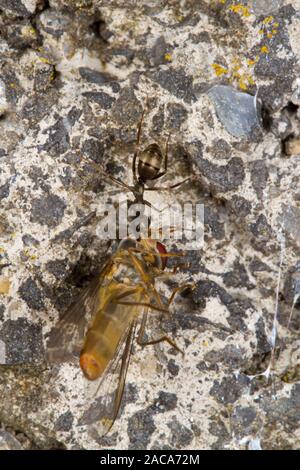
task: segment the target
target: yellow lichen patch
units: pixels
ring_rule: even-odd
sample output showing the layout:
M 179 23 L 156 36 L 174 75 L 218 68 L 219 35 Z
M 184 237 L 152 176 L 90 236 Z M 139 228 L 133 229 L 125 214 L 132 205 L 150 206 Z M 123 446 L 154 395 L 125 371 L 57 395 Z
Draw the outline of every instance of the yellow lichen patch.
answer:
M 23 256 L 24 256 L 29 259 L 32 260 L 36 260 L 37 258 L 37 256 L 33 254 L 32 255 L 28 249 L 24 249 L 26 250 L 23 250 Z
M 23 37 L 36 38 L 37 36 L 37 31 L 31 26 L 24 26 L 22 29 L 22 33 Z
M 244 80 L 242 78 L 238 81 L 238 85 L 241 90 L 246 91 L 248 90 L 248 87 Z
M 4 277 L 0 277 L 0 295 L 7 295 L 9 293 L 10 285 L 10 280 L 8 278 Z
M 51 65 L 51 63 L 48 58 L 42 57 L 40 55 L 39 59 L 41 62 Z
M 259 34 L 264 35 L 269 39 L 270 39 L 275 35 L 279 32 L 278 31 L 279 23 L 275 20 L 273 16 L 268 16 L 263 20 L 261 24 L 262 26 L 260 30 L 259 29 Z
M 259 58 L 257 57 L 254 59 L 249 59 L 248 58 L 247 63 L 249 66 L 253 66 L 258 62 Z
M 237 4 L 235 5 L 231 5 L 228 7 L 229 11 L 231 11 L 235 13 L 237 13 L 244 17 L 249 17 L 251 13 L 250 12 L 249 8 L 241 4 Z
M 228 74 L 228 69 L 224 67 L 219 64 L 213 62 L 212 67 L 214 70 L 217 77 Z
M 273 16 L 269 16 L 265 18 L 262 22 L 262 24 L 266 25 L 271 23 L 272 21 L 273 23 L 274 18 Z
M 269 52 L 269 48 L 266 46 L 262 46 L 260 50 L 261 50 L 262 53 L 264 53 L 268 54 Z
M 166 53 L 164 56 L 165 60 L 171 62 L 172 60 L 172 55 L 170 53 Z

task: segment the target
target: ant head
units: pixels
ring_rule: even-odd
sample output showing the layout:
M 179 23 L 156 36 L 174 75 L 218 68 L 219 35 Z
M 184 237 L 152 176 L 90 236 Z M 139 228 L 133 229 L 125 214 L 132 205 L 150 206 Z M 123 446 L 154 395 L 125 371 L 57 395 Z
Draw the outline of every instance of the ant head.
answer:
M 160 170 L 163 157 L 160 147 L 155 143 L 148 145 L 140 154 L 138 161 L 138 169 L 139 181 L 143 182 L 154 179 L 156 177 Z

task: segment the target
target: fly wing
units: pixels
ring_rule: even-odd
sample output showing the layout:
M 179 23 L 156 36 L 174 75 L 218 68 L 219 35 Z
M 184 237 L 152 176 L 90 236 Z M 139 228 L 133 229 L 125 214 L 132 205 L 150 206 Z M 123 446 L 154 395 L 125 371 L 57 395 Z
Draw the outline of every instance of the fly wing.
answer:
M 81 292 L 70 306 L 66 310 L 55 327 L 51 332 L 47 344 L 47 353 L 49 362 L 66 362 L 78 357 L 82 348 L 84 336 L 92 319 L 97 311 L 99 306 L 99 291 L 106 273 L 110 265 L 109 261 L 103 269 Z
M 126 380 L 126 377 L 132 351 L 133 340 L 135 336 L 136 324 L 136 320 L 133 319 L 121 337 L 116 353 L 107 368 L 102 378 L 96 383 L 86 382 L 87 394 L 92 396 L 93 401 L 91 406 L 86 409 L 78 422 L 78 426 L 89 426 L 100 438 L 108 433 L 117 417 L 121 403 Z M 92 390 L 93 385 L 97 389 Z

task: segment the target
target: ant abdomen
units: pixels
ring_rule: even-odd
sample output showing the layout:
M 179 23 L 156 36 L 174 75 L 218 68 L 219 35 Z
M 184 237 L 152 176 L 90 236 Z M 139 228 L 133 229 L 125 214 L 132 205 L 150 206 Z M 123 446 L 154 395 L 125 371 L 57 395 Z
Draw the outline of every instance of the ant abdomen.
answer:
M 154 143 L 146 147 L 146 149 L 142 151 L 139 155 L 138 160 L 138 174 L 139 178 L 142 182 L 146 182 L 148 180 L 152 180 L 156 178 L 160 170 L 163 160 L 163 156 L 160 148 L 158 144 Z

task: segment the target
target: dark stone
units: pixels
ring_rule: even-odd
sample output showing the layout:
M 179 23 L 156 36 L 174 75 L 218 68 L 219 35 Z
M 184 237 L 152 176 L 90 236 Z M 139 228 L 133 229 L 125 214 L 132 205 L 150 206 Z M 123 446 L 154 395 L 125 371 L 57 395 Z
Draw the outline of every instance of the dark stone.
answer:
M 212 156 L 216 157 L 218 159 L 222 159 L 230 157 L 231 147 L 225 140 L 221 139 L 215 139 L 213 142 L 212 148 L 208 150 L 214 155 Z
M 226 319 L 230 326 L 235 329 L 244 331 L 248 330 L 242 318 L 245 317 L 246 310 L 250 309 L 254 309 L 249 299 L 236 299 L 226 291 L 226 290 L 216 283 L 212 281 L 198 281 L 196 288 L 192 292 L 192 297 L 195 303 L 200 306 L 201 310 L 205 308 L 207 299 L 218 297 L 222 303 L 226 306 L 228 310 L 230 315 Z
M 0 148 L 0 158 L 6 156 L 7 154 L 6 150 L 2 148 Z
M 263 103 L 266 110 L 269 114 L 280 110 L 284 103 L 284 92 L 285 88 L 283 84 L 279 81 L 275 81 L 270 85 L 262 85 L 259 89 L 259 96 Z
M 296 383 L 292 388 L 291 392 L 290 397 L 280 398 L 276 400 L 267 398 L 263 401 L 262 406 L 264 411 L 268 417 L 268 421 L 269 425 L 275 425 L 279 423 L 283 430 L 288 433 L 295 432 L 299 429 L 300 415 L 300 384 Z
M 10 177 L 5 184 L 1 186 L 0 187 L 0 200 L 7 198 L 9 196 L 11 180 Z
M 40 41 L 40 37 L 37 30 L 33 26 L 29 20 L 24 19 L 19 21 L 14 21 L 14 22 L 3 27 L 1 32 L 3 36 L 6 40 L 10 47 L 21 50 L 29 47 L 34 48 L 38 47 Z M 27 33 L 24 34 L 24 32 L 27 28 Z
M 59 177 L 64 187 L 69 188 L 73 183 L 74 185 L 74 186 L 81 187 L 82 185 L 82 180 L 78 175 L 74 175 L 74 172 L 73 172 L 71 167 L 67 166 L 66 166 L 62 168 L 62 173 Z
M 74 18 L 69 14 L 65 11 L 58 11 L 53 8 L 48 8 L 39 19 L 39 28 L 49 34 L 58 39 L 66 32 L 68 31 L 74 22 Z
M 112 57 L 115 56 L 120 56 L 126 58 L 127 64 L 128 66 L 133 60 L 135 55 L 135 51 L 128 48 L 114 48 L 109 51 L 109 52 Z
M 166 70 L 158 70 L 152 74 L 152 78 L 155 82 L 159 83 L 162 87 L 178 98 L 181 99 L 190 104 L 197 100 L 194 93 L 193 82 L 193 77 L 190 75 L 186 75 L 184 69 L 180 68 L 176 69 L 170 67 Z
M 230 201 L 230 207 L 235 216 L 242 217 L 244 217 L 248 215 L 251 211 L 251 202 L 247 200 L 241 196 L 235 195 L 234 194 L 232 198 Z
M 39 245 L 39 241 L 34 238 L 34 237 L 29 234 L 25 234 L 22 236 L 22 240 L 25 246 L 37 246 Z
M 56 103 L 59 96 L 57 91 L 53 88 L 49 88 L 47 91 L 47 99 L 43 99 L 39 94 L 35 93 L 29 96 L 26 101 L 25 101 L 20 113 L 22 118 L 28 120 L 30 124 L 34 124 L 40 121 L 44 117 L 49 114 L 51 110 Z
M 197 34 L 190 34 L 190 38 L 193 43 L 196 44 L 206 43 L 211 44 L 211 39 L 210 35 L 207 31 L 203 31 Z
M 159 36 L 156 41 L 149 53 L 150 60 L 152 65 L 157 66 L 168 63 L 165 56 L 170 50 L 170 48 L 167 44 L 165 40 L 164 36 Z
M 172 433 L 171 436 L 171 444 L 174 450 L 175 449 L 185 449 L 192 441 L 194 437 L 194 433 L 189 429 L 178 421 L 176 417 L 173 417 L 171 421 L 168 422 L 168 426 Z
M 232 287 L 236 288 L 241 287 L 245 287 L 248 289 L 253 289 L 254 285 L 250 283 L 249 277 L 246 270 L 244 266 L 237 261 L 234 262 L 233 270 L 224 274 L 223 276 L 223 280 L 226 287 Z
M 15 72 L 12 70 L 7 67 L 9 66 L 2 66 L 1 71 L 1 79 L 5 84 L 5 95 L 8 102 L 14 105 L 17 104 L 18 100 L 21 96 L 23 92 L 23 90 Z
M 250 241 L 254 248 L 264 253 L 269 250 L 269 241 L 275 238 L 271 227 L 268 223 L 265 215 L 261 214 L 257 220 L 254 224 L 250 224 L 250 230 L 255 237 Z
M 13 14 L 13 16 L 20 17 L 27 17 L 31 16 L 32 12 L 28 11 L 24 4 L 21 0 L 0 0 L 0 9 L 7 13 L 9 12 Z
M 124 88 L 120 93 L 119 97 L 115 102 L 112 109 L 112 114 L 113 118 L 120 124 L 124 124 L 126 126 L 137 125 L 141 117 L 142 111 L 143 109 L 140 103 L 136 97 L 133 88 Z
M 219 366 L 217 363 L 213 362 L 209 363 L 203 360 L 204 361 L 201 361 L 196 365 L 197 369 L 201 372 L 213 371 L 218 372 L 219 370 Z
M 168 370 L 172 376 L 177 376 L 179 372 L 179 366 L 175 363 L 174 359 L 170 359 L 167 366 Z
M 249 428 L 251 424 L 252 424 L 256 417 L 256 409 L 250 406 L 248 407 L 237 406 L 234 411 L 232 415 L 232 422 L 235 428 L 236 427 L 240 427 L 242 431 L 246 434 L 247 433 L 247 429 L 245 428 Z
M 134 403 L 137 401 L 138 397 L 138 390 L 135 384 L 130 383 L 126 383 L 124 390 L 124 393 L 121 406 L 121 413 L 127 404 Z
M 218 212 L 214 211 L 214 210 L 207 206 L 205 206 L 204 209 L 204 223 L 210 228 L 212 236 L 216 239 L 221 240 L 225 237 L 224 223 L 221 222 L 219 218 Z
M 188 114 L 186 109 L 180 104 L 176 103 L 168 103 L 167 108 L 167 120 L 169 129 L 178 130 L 179 130 L 181 126 L 186 119 Z
M 78 108 L 75 106 L 74 105 L 68 113 L 67 118 L 71 126 L 74 126 L 75 123 L 78 122 L 82 114 L 82 110 Z
M 228 163 L 224 165 L 216 165 L 202 157 L 202 150 L 203 144 L 199 141 L 194 141 L 189 147 L 190 152 L 202 175 L 207 178 L 211 186 L 211 188 L 217 191 L 226 192 L 238 189 L 244 180 L 245 176 L 244 165 L 242 159 L 238 157 L 234 157 L 228 161 Z
M 61 221 L 63 217 L 66 206 L 65 202 L 61 198 L 56 195 L 48 194 L 48 195 L 37 198 L 32 201 L 31 213 L 30 218 L 31 222 L 36 222 L 49 227 L 56 227 Z
M 54 426 L 54 429 L 57 431 L 61 431 L 66 432 L 71 430 L 72 428 L 73 423 L 74 419 L 73 415 L 70 410 L 61 415 L 60 416 L 57 420 Z
M 54 157 L 61 154 L 65 152 L 69 149 L 70 145 L 70 137 L 63 118 L 59 118 L 54 125 L 43 131 L 44 134 L 48 134 L 48 139 L 44 145 L 41 148 L 45 151 L 49 152 Z
M 296 299 L 296 296 L 300 296 L 300 260 L 296 265 L 290 268 L 287 273 L 285 278 L 283 291 L 285 300 L 289 305 L 293 305 Z M 295 306 L 298 307 L 299 305 L 299 301 L 298 301 Z
M 260 317 L 255 325 L 255 330 L 257 342 L 257 354 L 261 354 L 259 355 L 265 354 L 270 352 L 271 348 L 271 347 L 268 335 L 266 333 L 266 327 L 263 319 L 264 318 Z
M 255 257 L 251 262 L 249 266 L 250 268 L 251 273 L 253 274 L 257 272 L 271 272 L 271 268 L 263 262 L 257 258 Z
M 245 388 L 249 386 L 250 380 L 247 376 L 239 374 L 238 376 L 225 376 L 220 383 L 216 379 L 213 386 L 210 391 L 210 395 L 214 397 L 218 402 L 226 406 L 227 405 L 233 403 L 239 399 L 243 394 L 245 392 Z
M 293 129 L 291 121 L 288 116 L 281 114 L 281 116 L 280 117 L 276 119 L 272 119 L 271 126 L 271 130 L 276 137 L 282 140 L 285 140 L 284 145 L 285 143 L 285 146 L 288 141 L 289 136 L 293 135 L 292 134 Z
M 241 367 L 245 365 L 245 350 L 234 345 L 230 344 L 219 350 L 213 350 L 205 354 L 204 361 L 215 364 L 221 364 L 232 369 L 236 369 Z
M 2 322 L 4 319 L 5 306 L 2 304 L 0 304 L 0 321 Z
M 98 85 L 102 85 L 111 83 L 114 79 L 113 77 L 106 73 L 101 72 L 85 67 L 80 67 L 79 70 L 80 76 L 84 79 L 90 83 L 96 84 Z
M 268 169 L 264 160 L 259 160 L 255 161 L 250 164 L 251 178 L 253 187 L 255 190 L 259 199 L 262 199 L 263 195 L 263 190 L 265 189 L 269 175 Z
M 158 398 L 155 402 L 154 406 L 158 409 L 158 412 L 161 413 L 175 409 L 177 405 L 177 396 L 173 393 L 165 392 L 160 390 Z
M 276 54 L 276 52 L 271 53 L 263 55 L 260 55 L 260 59 L 255 67 L 255 72 L 258 77 L 263 78 L 269 78 L 274 79 L 274 77 L 284 79 L 287 77 L 291 78 L 294 75 L 290 72 L 293 71 L 294 65 L 294 59 L 279 58 Z
M 39 92 L 43 92 L 46 90 L 51 86 L 53 81 L 55 77 L 55 66 L 51 64 L 43 62 L 38 62 L 35 67 L 34 86 L 35 91 Z
M 104 109 L 106 110 L 110 109 L 115 101 L 115 98 L 110 96 L 109 94 L 102 92 L 86 92 L 82 94 L 84 95 L 83 96 L 87 98 L 88 101 L 96 102 L 98 104 Z
M 18 293 L 19 292 L 20 297 L 25 301 L 29 308 L 33 309 L 40 310 L 45 307 L 44 306 L 43 297 L 42 292 L 33 279 L 29 278 L 20 286 Z
M 85 140 L 82 146 L 82 153 L 93 161 L 97 163 L 101 163 L 103 162 L 103 158 L 105 147 L 103 143 L 98 141 L 99 140 L 91 139 L 87 139 L 89 140 Z
M 216 417 L 217 418 L 212 418 L 210 423 L 209 426 L 209 432 L 214 436 L 218 437 L 217 441 L 212 445 L 212 450 L 219 450 L 223 448 L 230 438 L 230 435 L 224 423 L 220 418 Z
M 47 182 L 47 174 L 44 174 L 42 169 L 41 167 L 36 165 L 32 165 L 30 168 L 29 172 L 29 176 L 32 180 L 33 181 L 33 185 L 32 186 L 34 190 L 41 190 L 47 193 L 50 191 L 50 186 Z
M 59 280 L 65 279 L 68 273 L 67 272 L 68 260 L 64 259 L 62 260 L 57 260 L 49 261 L 46 265 L 46 269 L 58 279 L 61 279 Z
M 147 449 L 151 439 L 152 434 L 155 432 L 155 426 L 153 416 L 153 411 L 150 409 L 143 411 L 139 411 L 134 414 L 129 418 L 127 431 L 129 439 L 129 450 L 143 450 Z
M 43 338 L 41 325 L 29 323 L 27 319 L 23 318 L 20 318 L 16 320 L 7 320 L 2 326 L 0 333 L 0 339 L 5 343 L 6 353 L 6 364 L 11 364 L 35 362 L 42 361 L 44 356 Z

